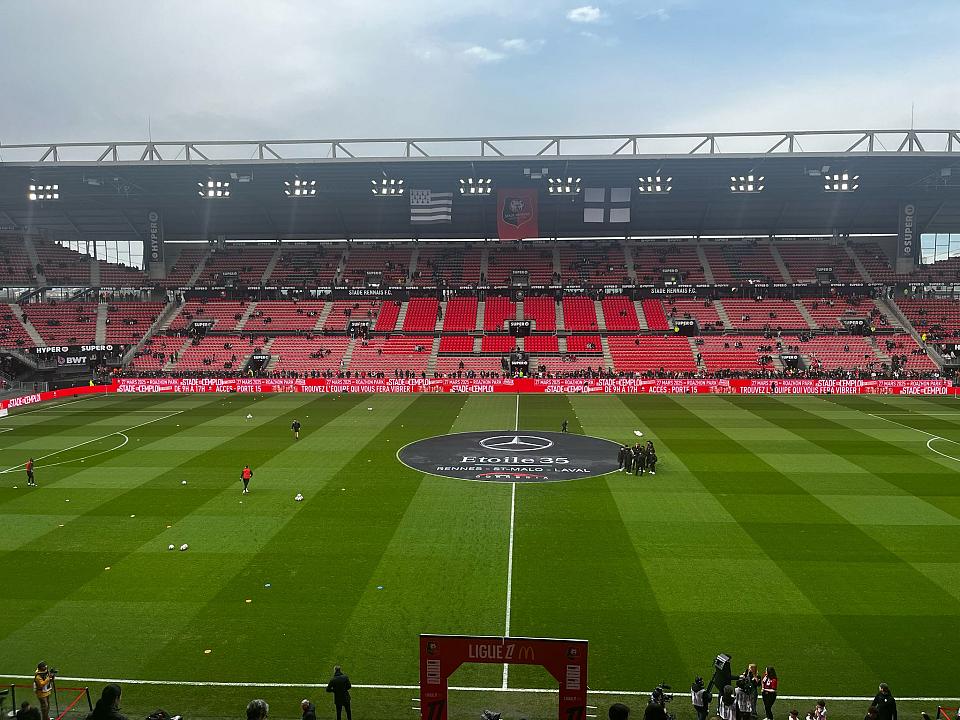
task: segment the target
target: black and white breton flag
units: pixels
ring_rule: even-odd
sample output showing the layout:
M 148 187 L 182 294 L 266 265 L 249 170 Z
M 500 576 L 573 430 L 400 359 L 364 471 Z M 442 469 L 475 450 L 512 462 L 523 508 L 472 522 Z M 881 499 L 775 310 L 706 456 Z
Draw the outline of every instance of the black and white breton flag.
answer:
M 433 223 L 452 223 L 452 208 L 453 192 L 438 192 L 427 189 L 411 189 L 409 194 L 410 204 L 410 223 L 426 224 Z
M 588 223 L 630 223 L 630 213 L 631 188 L 627 187 L 619 188 L 584 188 L 584 199 L 583 222 Z

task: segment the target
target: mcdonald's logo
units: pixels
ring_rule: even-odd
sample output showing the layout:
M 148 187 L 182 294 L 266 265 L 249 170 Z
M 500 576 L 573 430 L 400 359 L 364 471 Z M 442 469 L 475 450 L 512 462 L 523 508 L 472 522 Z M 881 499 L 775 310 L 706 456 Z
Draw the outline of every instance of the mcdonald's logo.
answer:
M 535 653 L 534 649 L 530 646 L 521 646 L 519 649 L 518 658 L 520 662 L 528 662 L 532 663 L 536 662 Z

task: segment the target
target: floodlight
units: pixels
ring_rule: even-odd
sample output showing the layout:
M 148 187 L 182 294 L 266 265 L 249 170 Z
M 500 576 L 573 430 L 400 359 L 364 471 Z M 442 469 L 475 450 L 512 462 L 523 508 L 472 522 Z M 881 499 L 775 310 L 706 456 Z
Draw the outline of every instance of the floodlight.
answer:
M 199 189 L 198 194 L 201 198 L 208 199 L 224 199 L 230 197 L 230 182 L 209 179 L 205 182 L 197 182 Z
M 459 180 L 460 186 L 460 193 L 464 195 L 488 195 L 492 193 L 492 179 L 488 178 L 474 178 L 462 178 Z
M 734 193 L 757 193 L 763 191 L 765 187 L 763 183 L 765 178 L 762 176 L 756 176 L 752 174 L 748 174 L 743 176 L 730 176 L 730 190 Z
M 295 178 L 291 181 L 284 181 L 285 188 L 284 193 L 289 197 L 317 197 L 316 180 L 303 180 Z
M 548 192 L 552 194 L 576 194 L 580 192 L 580 184 L 581 178 L 575 177 L 548 178 Z
M 59 184 L 39 184 L 34 182 L 29 185 L 28 190 L 28 199 L 31 201 L 41 201 L 60 200 L 59 188 Z
M 638 189 L 640 193 L 669 193 L 672 189 L 672 177 L 663 177 L 659 175 L 640 177 Z
M 856 191 L 859 187 L 859 175 L 851 175 L 847 172 L 824 175 L 824 190 L 827 192 L 851 192 Z
M 382 197 L 403 195 L 405 191 L 403 179 L 385 178 L 371 180 L 371 192 L 376 196 Z

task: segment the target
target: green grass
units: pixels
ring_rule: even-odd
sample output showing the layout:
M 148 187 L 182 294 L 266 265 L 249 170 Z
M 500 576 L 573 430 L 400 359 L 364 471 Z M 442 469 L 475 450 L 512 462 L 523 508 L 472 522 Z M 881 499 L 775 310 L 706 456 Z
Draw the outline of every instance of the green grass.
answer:
M 517 396 L 198 396 L 100 397 L 13 415 L 0 423 L 0 470 L 35 456 L 40 489 L 27 489 L 19 469 L 0 476 L 0 673 L 27 674 L 42 657 L 68 676 L 263 683 L 321 684 L 338 661 L 358 684 L 416 684 L 418 632 L 500 634 L 504 628 L 511 487 L 424 476 L 398 463 L 394 453 L 409 441 L 449 432 L 513 429 Z M 611 476 L 554 484 L 517 486 L 511 634 L 587 638 L 590 642 L 590 687 L 605 690 L 644 690 L 664 679 L 679 689 L 708 670 L 717 651 L 730 652 L 738 669 L 749 661 L 777 665 L 784 695 L 869 696 L 882 679 L 902 696 L 955 696 L 960 618 L 960 462 L 930 452 L 924 432 L 943 436 L 933 447 L 959 458 L 960 408 L 951 400 L 884 397 L 584 396 L 521 396 L 519 428 L 557 430 L 562 417 L 570 418 L 570 430 L 621 441 L 638 428 L 657 442 L 661 465 L 655 478 Z M 123 706 L 135 717 L 161 705 L 189 717 L 237 717 L 247 699 L 261 694 L 273 703 L 275 717 L 295 717 L 299 698 L 322 691 L 294 688 L 215 688 L 139 686 L 126 689 Z M 453 694 L 451 716 L 475 717 L 481 707 L 505 708 L 517 715 L 551 716 L 550 696 L 472 692 Z M 358 717 L 411 718 L 412 690 L 358 689 L 354 695 Z M 464 666 L 450 681 L 456 685 L 499 688 L 501 666 Z M 510 688 L 551 687 L 544 670 L 514 666 L 510 672 Z M 247 461 L 256 471 L 250 496 L 240 496 L 239 471 Z M 836 704 L 836 717 L 863 717 L 863 704 Z M 288 427 L 296 416 L 303 424 L 302 440 L 294 443 Z M 601 716 L 616 696 L 594 695 Z M 170 543 L 191 545 L 187 553 L 167 551 Z M 688 717 L 686 700 L 678 698 L 676 710 Z

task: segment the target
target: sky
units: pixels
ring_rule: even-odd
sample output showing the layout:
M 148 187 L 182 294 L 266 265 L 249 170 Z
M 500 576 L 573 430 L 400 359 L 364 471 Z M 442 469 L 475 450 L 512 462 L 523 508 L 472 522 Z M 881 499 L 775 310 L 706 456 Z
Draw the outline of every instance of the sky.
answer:
M 913 105 L 916 128 L 960 128 L 959 1 L 813 0 L 587 0 L 259 0 L 149 0 L 0 0 L 0 144 L 124 140 L 175 140 L 523 135 L 883 128 L 909 127 Z

